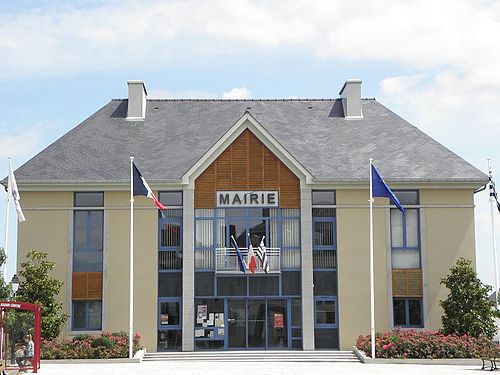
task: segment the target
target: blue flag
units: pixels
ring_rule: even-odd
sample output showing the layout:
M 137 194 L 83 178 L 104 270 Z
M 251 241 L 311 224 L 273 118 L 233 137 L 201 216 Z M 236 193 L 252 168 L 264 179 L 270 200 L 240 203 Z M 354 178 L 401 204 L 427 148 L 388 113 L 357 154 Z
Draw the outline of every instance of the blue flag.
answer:
M 373 164 L 371 169 L 372 177 L 372 193 L 373 197 L 385 197 L 391 199 L 391 200 L 403 214 L 405 214 L 405 210 L 395 195 L 385 182 Z
M 236 252 L 238 259 L 239 266 L 241 271 L 244 273 L 246 272 L 246 264 L 244 260 L 241 252 L 234 237 L 234 236 L 231 235 L 231 242 L 236 251 Z

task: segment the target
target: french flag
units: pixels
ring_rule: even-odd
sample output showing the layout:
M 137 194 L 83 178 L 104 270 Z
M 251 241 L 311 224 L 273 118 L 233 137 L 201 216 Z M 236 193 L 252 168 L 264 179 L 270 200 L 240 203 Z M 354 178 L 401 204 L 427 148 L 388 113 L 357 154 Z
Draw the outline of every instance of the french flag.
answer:
M 166 210 L 167 208 L 158 200 L 154 194 L 146 181 L 139 171 L 135 164 L 132 161 L 133 171 L 133 195 L 136 196 L 142 195 L 147 197 L 153 200 L 154 204 L 161 210 Z
M 249 243 L 249 246 L 247 258 L 248 269 L 252 272 L 250 273 L 255 273 L 257 266 L 256 259 L 253 247 L 251 242 L 249 238 L 250 245 Z

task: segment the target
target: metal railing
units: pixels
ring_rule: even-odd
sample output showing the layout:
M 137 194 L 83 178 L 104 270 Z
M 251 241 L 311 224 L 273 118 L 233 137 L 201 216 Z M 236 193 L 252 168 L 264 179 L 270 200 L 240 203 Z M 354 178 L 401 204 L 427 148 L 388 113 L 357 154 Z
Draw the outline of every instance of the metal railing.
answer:
M 222 273 L 241 274 L 240 266 L 235 248 L 228 248 L 224 247 L 222 248 L 216 248 L 215 261 L 215 273 Z M 279 273 L 281 270 L 281 252 L 279 248 L 266 248 L 266 254 L 269 264 L 269 273 Z M 255 273 L 265 273 L 259 258 L 256 256 L 257 269 Z M 240 248 L 245 263 L 248 263 L 247 254 L 248 256 L 248 248 Z M 254 247 L 254 252 L 257 250 Z M 247 272 L 251 272 L 248 269 Z

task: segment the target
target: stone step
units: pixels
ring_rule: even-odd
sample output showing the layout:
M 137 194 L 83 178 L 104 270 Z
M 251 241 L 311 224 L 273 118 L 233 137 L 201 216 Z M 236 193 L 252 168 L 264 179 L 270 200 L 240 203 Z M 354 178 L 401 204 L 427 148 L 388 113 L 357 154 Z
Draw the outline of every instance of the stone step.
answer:
M 351 351 L 216 351 L 212 352 L 159 352 L 145 353 L 144 361 L 237 361 L 247 362 L 251 361 L 274 362 L 278 361 L 301 362 L 359 362 L 357 356 Z

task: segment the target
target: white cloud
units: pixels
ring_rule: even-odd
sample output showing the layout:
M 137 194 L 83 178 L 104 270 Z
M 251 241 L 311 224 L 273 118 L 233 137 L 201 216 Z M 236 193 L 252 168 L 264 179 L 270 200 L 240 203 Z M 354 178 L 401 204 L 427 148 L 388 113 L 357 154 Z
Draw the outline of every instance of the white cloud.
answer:
M 147 61 L 149 65 L 163 66 L 183 59 L 191 62 L 194 58 L 283 51 L 312 54 L 319 58 L 388 60 L 419 69 L 428 67 L 439 68 L 445 66 L 466 69 L 478 80 L 492 79 L 500 85 L 500 77 L 496 72 L 500 62 L 500 52 L 495 35 L 500 35 L 500 2 L 436 1 L 431 0 L 403 2 L 380 0 L 375 2 L 330 0 L 286 0 L 275 2 L 215 0 L 210 2 L 173 0 L 169 2 L 150 0 L 139 2 L 95 2 L 86 7 L 67 5 L 42 10 L 34 9 L 12 14 L 0 14 L 1 77 L 7 77 L 80 71 L 99 70 L 133 65 Z
M 223 99 L 247 99 L 251 98 L 251 94 L 250 90 L 245 87 L 236 87 L 232 89 L 223 93 L 222 98 Z
M 22 160 L 31 155 L 38 149 L 41 141 L 41 127 L 31 127 L 29 128 L 17 130 L 15 133 L 0 133 L 0 159 L 3 160 L 10 156 L 14 159 Z

